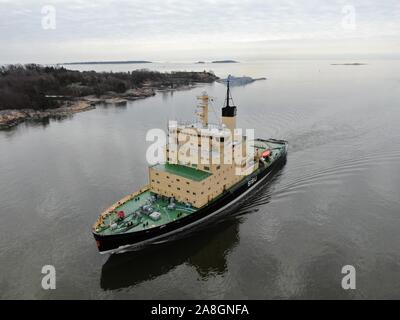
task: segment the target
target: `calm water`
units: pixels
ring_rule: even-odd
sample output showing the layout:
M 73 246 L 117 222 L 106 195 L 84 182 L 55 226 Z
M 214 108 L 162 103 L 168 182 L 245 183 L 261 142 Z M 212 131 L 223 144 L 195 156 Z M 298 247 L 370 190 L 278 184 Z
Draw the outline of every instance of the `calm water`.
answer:
M 400 298 L 400 61 L 367 61 L 367 66 L 331 66 L 335 61 L 269 61 L 264 63 L 217 65 L 160 64 L 144 66 L 164 70 L 192 70 L 213 69 L 218 76 L 235 75 L 265 76 L 269 79 L 233 89 L 234 100 L 238 107 L 238 126 L 245 128 L 255 128 L 257 136 L 289 139 L 290 146 L 287 164 L 271 182 L 241 204 L 235 215 L 205 230 L 198 231 L 186 239 L 150 248 L 145 251 L 114 256 L 100 256 L 91 235 L 91 226 L 101 211 L 115 201 L 147 182 L 145 151 L 149 144 L 144 140 L 147 129 L 165 127 L 168 119 L 192 119 L 196 95 L 205 90 L 215 98 L 214 108 L 218 114 L 224 97 L 224 87 L 217 83 L 186 91 L 158 94 L 154 97 L 129 103 L 125 106 L 100 106 L 95 110 L 79 114 L 65 120 L 21 125 L 11 131 L 0 131 L 0 298 L 240 298 Z M 57 288 L 54 292 L 41 290 L 41 267 L 48 264 L 54 265 L 57 271 Z M 355 266 L 357 273 L 357 290 L 349 292 L 341 289 L 341 267 L 348 264 Z M 130 70 L 141 66 L 103 66 L 83 66 L 100 70 Z

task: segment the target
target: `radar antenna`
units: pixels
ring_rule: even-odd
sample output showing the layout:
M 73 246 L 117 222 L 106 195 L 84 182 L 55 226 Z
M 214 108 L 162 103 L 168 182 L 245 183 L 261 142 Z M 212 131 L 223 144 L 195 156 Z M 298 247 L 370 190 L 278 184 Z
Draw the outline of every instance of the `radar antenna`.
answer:
M 230 81 L 231 75 L 228 75 L 227 79 L 226 83 L 227 81 L 227 91 L 226 96 L 225 107 L 231 107 L 230 105 L 230 101 L 232 101 L 232 106 L 234 106 L 233 98 L 232 97 L 230 91 Z

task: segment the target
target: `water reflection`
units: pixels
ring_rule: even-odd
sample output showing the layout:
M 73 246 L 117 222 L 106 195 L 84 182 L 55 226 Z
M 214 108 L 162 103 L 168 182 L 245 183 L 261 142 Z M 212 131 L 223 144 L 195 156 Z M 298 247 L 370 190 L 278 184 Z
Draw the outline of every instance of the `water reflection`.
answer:
M 174 90 L 161 90 L 157 92 L 161 95 L 163 101 L 166 101 L 172 98 L 173 98 L 174 94 Z
M 42 117 L 44 118 L 32 119 L 28 119 L 25 121 L 9 128 L 2 128 L 0 132 L 4 132 L 7 137 L 11 137 L 17 133 L 18 133 L 20 127 L 31 128 L 41 128 L 45 129 L 46 128 L 50 125 L 50 121 L 51 119 L 55 121 L 59 120 L 58 119 L 57 117 L 51 117 L 53 118 L 47 117 Z M 65 118 L 64 116 L 63 119 Z
M 32 127 L 40 127 L 45 128 L 49 126 L 50 122 L 50 117 L 46 117 L 38 119 L 28 121 L 27 124 Z M 55 118 L 53 119 L 57 120 L 59 119 Z
M 177 240 L 162 244 L 155 245 L 144 250 L 114 255 L 110 256 L 102 268 L 100 285 L 103 290 L 113 290 L 139 284 L 145 281 L 154 279 L 168 272 L 178 266 L 186 263 L 194 267 L 202 278 L 207 278 L 212 275 L 225 273 L 227 270 L 227 255 L 235 246 L 239 240 L 238 230 L 239 230 L 240 219 L 230 219 L 209 227 L 207 231 L 203 230 L 197 232 L 188 238 Z

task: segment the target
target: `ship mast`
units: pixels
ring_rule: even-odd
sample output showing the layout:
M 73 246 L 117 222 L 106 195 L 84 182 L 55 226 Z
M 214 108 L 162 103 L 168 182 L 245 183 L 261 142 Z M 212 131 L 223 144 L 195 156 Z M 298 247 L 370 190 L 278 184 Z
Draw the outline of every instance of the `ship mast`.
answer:
M 230 75 L 228 75 L 227 80 L 227 87 L 226 102 L 226 107 L 229 107 L 230 93 Z
M 236 109 L 237 109 L 233 102 L 233 100 L 230 93 L 230 74 L 227 79 L 227 91 L 225 105 L 222 109 L 222 122 L 232 133 L 236 127 Z M 230 100 L 232 100 L 232 105 L 230 105 Z

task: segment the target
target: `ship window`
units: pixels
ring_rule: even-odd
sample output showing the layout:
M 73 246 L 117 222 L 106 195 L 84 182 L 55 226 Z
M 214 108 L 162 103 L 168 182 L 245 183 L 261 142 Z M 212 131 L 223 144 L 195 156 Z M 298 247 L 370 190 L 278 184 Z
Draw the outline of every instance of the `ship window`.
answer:
M 190 193 L 189 189 L 188 191 L 187 189 L 187 193 Z
M 158 176 L 160 174 L 158 173 L 154 173 Z
M 167 174 L 166 178 L 169 179 L 169 176 Z
M 204 192 L 201 192 L 201 194 L 204 194 Z
M 210 171 L 209 170 L 211 169 L 207 166 L 204 166 L 204 170 Z
M 181 181 L 179 180 L 181 179 L 176 179 L 177 182 Z
M 155 180 L 154 179 L 151 180 L 154 184 Z
M 221 137 L 220 140 L 220 142 L 224 142 L 224 137 Z
M 171 185 L 168 185 L 169 188 L 171 188 Z
M 220 169 L 220 165 L 219 164 L 216 168 L 218 171 Z
M 195 191 L 194 193 L 193 191 L 193 195 L 196 195 Z
M 177 190 L 181 190 L 178 186 L 177 189 Z
M 185 182 L 189 185 L 191 183 L 189 182 Z

